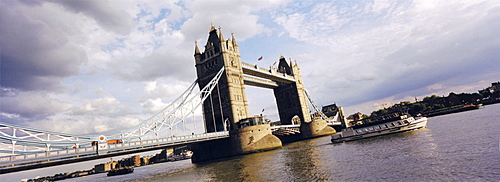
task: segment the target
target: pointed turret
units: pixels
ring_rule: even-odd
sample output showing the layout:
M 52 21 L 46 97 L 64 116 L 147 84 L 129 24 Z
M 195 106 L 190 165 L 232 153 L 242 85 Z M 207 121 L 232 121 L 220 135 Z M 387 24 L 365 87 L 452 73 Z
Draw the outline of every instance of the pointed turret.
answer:
M 197 42 L 196 40 L 195 43 L 195 54 L 193 55 L 197 55 L 201 54 L 201 53 L 198 47 Z
M 212 55 L 221 51 L 221 42 L 218 35 L 217 29 L 212 25 L 211 26 L 207 43 L 205 46 L 205 49 L 203 54 L 208 54 Z
M 221 30 L 221 27 L 220 26 L 218 27 L 219 31 L 219 40 L 221 45 L 220 45 L 222 49 L 222 51 L 226 51 L 228 47 L 227 44 L 227 42 L 224 38 L 223 34 Z
M 211 32 L 217 29 L 215 27 L 211 22 L 211 26 L 209 32 Z
M 236 40 L 234 36 L 234 33 L 231 33 L 231 37 L 232 35 L 231 40 L 232 42 L 234 47 L 238 46 Z
M 195 41 L 195 55 L 194 53 L 195 60 L 197 64 L 200 62 L 201 62 L 202 56 L 197 44 L 197 41 Z
M 231 40 L 233 47 L 234 51 L 238 54 L 239 54 L 239 47 L 234 36 L 234 33 L 231 33 Z
M 290 66 L 287 62 L 284 56 L 281 55 L 279 61 L 278 65 L 278 69 L 277 71 L 281 73 L 283 73 L 289 75 L 293 75 L 292 70 Z

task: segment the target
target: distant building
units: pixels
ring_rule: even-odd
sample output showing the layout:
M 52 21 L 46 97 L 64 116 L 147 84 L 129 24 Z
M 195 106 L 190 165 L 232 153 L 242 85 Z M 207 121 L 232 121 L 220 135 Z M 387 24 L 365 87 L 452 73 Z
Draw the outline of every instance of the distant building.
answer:
M 363 115 L 361 112 L 356 112 L 358 113 L 355 113 L 351 115 L 346 118 L 348 123 L 350 123 L 350 125 L 364 124 L 362 123 Z
M 332 117 L 336 116 L 339 110 L 338 109 L 337 105 L 335 104 L 330 104 L 332 105 L 323 106 L 322 108 L 322 112 L 328 117 Z
M 149 156 L 145 157 L 142 157 L 141 160 L 141 166 L 145 165 L 149 165 L 150 164 L 150 160 L 152 157 L 153 156 Z
M 497 98 L 500 92 L 500 82 L 493 82 L 495 83 L 491 83 L 491 86 L 486 88 L 482 90 L 479 90 L 478 92 L 484 95 L 497 95 Z
M 113 169 L 115 169 L 118 164 L 118 162 L 116 161 L 112 161 L 110 162 L 109 162 L 101 164 L 95 165 L 94 168 L 96 173 L 100 173 L 109 171 Z

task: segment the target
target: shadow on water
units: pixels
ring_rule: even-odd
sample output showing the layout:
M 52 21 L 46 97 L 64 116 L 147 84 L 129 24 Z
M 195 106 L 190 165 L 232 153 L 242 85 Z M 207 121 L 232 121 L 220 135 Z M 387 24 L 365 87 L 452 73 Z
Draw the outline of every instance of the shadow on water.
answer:
M 192 180 L 199 181 L 201 178 L 204 181 L 322 181 L 331 180 L 326 169 L 328 165 L 323 164 L 321 148 L 329 144 L 329 136 L 321 138 L 297 142 L 286 145 L 281 149 L 235 157 L 220 161 L 198 164 L 196 164 L 196 173 L 188 171 L 183 174 L 177 174 L 177 178 L 167 178 L 170 180 L 177 180 L 188 181 Z
M 331 144 L 328 142 L 330 137 L 323 137 L 321 138 L 311 139 L 297 142 L 284 146 L 285 151 L 284 149 L 281 153 L 284 159 L 281 163 L 283 171 L 282 172 L 286 173 L 287 179 L 283 179 L 286 181 L 324 181 L 331 180 L 329 177 L 328 170 L 326 170 L 323 158 L 326 157 L 322 154 L 321 149 L 325 146 Z

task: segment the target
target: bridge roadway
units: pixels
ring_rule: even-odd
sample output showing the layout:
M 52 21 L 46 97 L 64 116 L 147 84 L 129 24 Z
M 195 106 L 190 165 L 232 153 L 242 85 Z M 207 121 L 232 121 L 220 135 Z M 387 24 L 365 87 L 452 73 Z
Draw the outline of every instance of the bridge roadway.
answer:
M 225 131 L 223 132 L 219 132 L 203 134 L 183 136 L 139 141 L 128 142 L 119 144 L 109 144 L 107 149 L 102 149 L 96 150 L 95 146 L 80 148 L 74 148 L 70 149 L 49 151 L 36 153 L 16 155 L 12 155 L 0 157 L 0 174 L 37 168 L 58 165 L 97 159 L 121 155 L 141 152 L 161 149 L 175 146 L 186 145 L 194 143 L 220 139 L 229 137 L 229 132 Z

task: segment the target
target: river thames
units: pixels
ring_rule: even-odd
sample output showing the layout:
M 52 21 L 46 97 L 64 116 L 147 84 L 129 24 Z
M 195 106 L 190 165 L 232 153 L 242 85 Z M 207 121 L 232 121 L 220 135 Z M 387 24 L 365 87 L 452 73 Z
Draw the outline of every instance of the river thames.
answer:
M 134 173 L 120 176 L 107 177 L 105 173 L 70 179 L 65 181 L 500 181 L 500 104 L 486 106 L 477 110 L 428 118 L 427 128 L 408 132 L 337 144 L 332 144 L 329 137 L 318 138 L 284 145 L 282 149 L 236 157 L 223 160 L 199 164 L 191 164 L 191 160 L 163 163 L 135 168 Z M 24 176 L 17 179 L 32 178 L 36 176 Z

